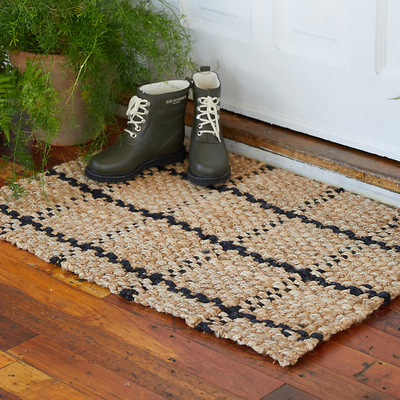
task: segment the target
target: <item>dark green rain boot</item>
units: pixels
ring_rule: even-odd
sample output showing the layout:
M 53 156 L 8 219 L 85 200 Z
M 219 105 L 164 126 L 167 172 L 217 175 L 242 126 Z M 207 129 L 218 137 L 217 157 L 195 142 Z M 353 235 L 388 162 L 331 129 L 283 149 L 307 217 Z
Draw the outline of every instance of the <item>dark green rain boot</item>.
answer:
M 179 162 L 183 162 L 186 156 L 186 150 L 183 144 L 184 138 L 184 118 L 188 95 L 191 85 L 188 80 L 174 80 L 150 84 L 139 87 L 136 94 L 130 100 L 127 112 L 128 120 L 127 127 L 121 139 L 92 158 L 85 171 L 86 176 L 96 181 L 103 182 L 123 182 L 134 178 L 143 170 L 153 166 L 164 166 Z
M 220 106 L 221 84 L 217 74 L 211 71 L 210 67 L 201 67 L 200 72 L 193 74 L 195 114 L 192 127 L 191 140 L 189 152 L 189 166 L 187 172 L 188 179 L 193 183 L 200 185 L 211 185 L 225 182 L 230 176 L 231 172 L 228 154 L 222 134 L 220 126 Z

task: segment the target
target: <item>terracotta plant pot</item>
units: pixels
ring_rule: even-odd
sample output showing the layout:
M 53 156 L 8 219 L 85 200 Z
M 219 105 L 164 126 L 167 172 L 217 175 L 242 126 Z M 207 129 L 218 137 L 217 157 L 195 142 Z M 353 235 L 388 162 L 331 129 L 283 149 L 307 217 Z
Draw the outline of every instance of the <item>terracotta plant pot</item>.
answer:
M 82 98 L 81 92 L 78 86 L 74 97 L 67 102 L 68 96 L 75 79 L 71 70 L 66 66 L 65 57 L 60 55 L 54 55 L 46 56 L 28 52 L 21 51 L 10 53 L 10 61 L 22 74 L 26 68 L 27 59 L 32 59 L 39 60 L 45 73 L 50 72 L 54 88 L 58 91 L 61 101 L 62 113 L 61 117 L 62 123 L 59 134 L 53 140 L 52 145 L 59 146 L 66 146 L 79 144 L 88 142 L 92 137 L 88 128 L 91 122 L 89 115 L 88 116 L 86 105 Z M 35 137 L 40 140 L 46 140 L 45 132 L 34 132 Z

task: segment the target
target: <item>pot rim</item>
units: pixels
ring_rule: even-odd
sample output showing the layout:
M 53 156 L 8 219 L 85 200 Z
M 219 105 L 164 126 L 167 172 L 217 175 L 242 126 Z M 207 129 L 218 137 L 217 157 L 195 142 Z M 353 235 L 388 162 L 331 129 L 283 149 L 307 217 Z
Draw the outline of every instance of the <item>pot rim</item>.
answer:
M 21 50 L 11 50 L 13 51 L 9 51 L 9 54 L 21 55 L 21 56 L 29 58 L 37 58 L 35 57 L 44 58 L 53 58 L 57 60 L 65 60 L 66 56 L 65 55 L 55 54 L 45 54 L 37 53 Z

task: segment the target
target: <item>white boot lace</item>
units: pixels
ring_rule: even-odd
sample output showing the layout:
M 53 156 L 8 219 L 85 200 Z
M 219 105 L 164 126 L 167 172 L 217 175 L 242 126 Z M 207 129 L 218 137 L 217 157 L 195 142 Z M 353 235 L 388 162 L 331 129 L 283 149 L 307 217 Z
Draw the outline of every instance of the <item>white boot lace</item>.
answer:
M 197 127 L 202 131 L 197 132 L 199 137 L 204 133 L 212 133 L 221 143 L 220 134 L 220 129 L 218 121 L 219 117 L 220 119 L 219 112 L 220 108 L 218 104 L 219 104 L 220 100 L 218 97 L 211 97 L 209 96 L 205 97 L 199 97 L 198 102 L 197 111 L 199 112 L 196 117 L 200 122 Z M 211 125 L 211 130 L 202 130 L 203 126 L 207 124 Z
M 147 120 L 143 116 L 150 114 L 146 107 L 148 107 L 151 103 L 144 99 L 134 96 L 130 99 L 126 114 L 128 117 L 128 124 L 133 124 L 135 132 L 133 132 L 128 129 L 123 130 L 128 133 L 132 138 L 136 138 L 138 133 L 141 129 L 140 124 L 144 124 Z M 134 119 L 137 118 L 137 120 Z

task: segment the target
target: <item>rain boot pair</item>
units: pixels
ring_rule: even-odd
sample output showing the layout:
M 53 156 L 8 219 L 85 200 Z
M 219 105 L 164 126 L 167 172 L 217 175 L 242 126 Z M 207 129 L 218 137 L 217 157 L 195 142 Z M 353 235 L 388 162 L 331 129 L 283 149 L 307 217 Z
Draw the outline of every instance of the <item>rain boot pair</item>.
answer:
M 174 80 L 144 85 L 138 88 L 136 95 L 130 99 L 127 112 L 128 119 L 127 126 L 120 140 L 93 157 L 85 171 L 86 176 L 96 181 L 103 182 L 123 182 L 134 178 L 144 170 L 154 166 L 164 166 L 184 161 L 186 157 L 186 150 L 184 144 L 185 131 L 184 118 L 189 91 L 193 85 L 195 110 L 189 153 L 189 166 L 187 172 L 187 178 L 192 182 L 199 185 L 211 185 L 224 182 L 230 177 L 230 169 L 229 158 L 221 131 L 219 118 L 221 85 L 217 74 L 208 67 L 201 67 L 200 72 L 193 74 L 192 81 L 186 80 Z

